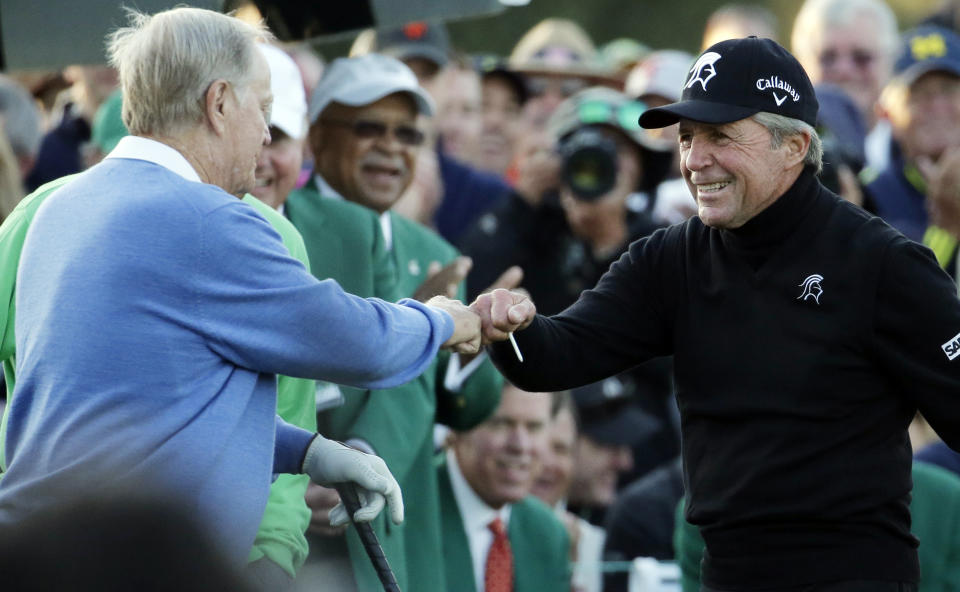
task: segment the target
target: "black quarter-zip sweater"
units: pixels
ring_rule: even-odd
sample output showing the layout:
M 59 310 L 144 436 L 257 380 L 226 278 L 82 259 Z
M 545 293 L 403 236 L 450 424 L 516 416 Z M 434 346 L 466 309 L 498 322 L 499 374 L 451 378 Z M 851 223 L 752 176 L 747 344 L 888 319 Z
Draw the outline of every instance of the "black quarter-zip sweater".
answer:
M 528 329 L 515 334 L 526 361 L 518 363 L 510 346 L 500 343 L 491 348 L 493 357 L 508 378 L 526 391 L 553 391 L 588 383 L 618 372 L 655 355 L 674 354 L 677 395 L 682 421 L 684 469 L 688 495 L 687 520 L 699 526 L 706 543 L 703 582 L 718 589 L 746 590 L 858 579 L 913 581 L 918 579 L 917 541 L 910 533 L 911 450 L 906 428 L 918 407 L 945 442 L 960 450 L 960 354 L 960 306 L 955 287 L 927 249 L 903 237 L 883 222 L 834 196 L 807 169 L 784 195 L 738 230 L 712 229 L 695 217 L 633 243 L 596 286 L 563 313 L 549 318 L 538 316 Z

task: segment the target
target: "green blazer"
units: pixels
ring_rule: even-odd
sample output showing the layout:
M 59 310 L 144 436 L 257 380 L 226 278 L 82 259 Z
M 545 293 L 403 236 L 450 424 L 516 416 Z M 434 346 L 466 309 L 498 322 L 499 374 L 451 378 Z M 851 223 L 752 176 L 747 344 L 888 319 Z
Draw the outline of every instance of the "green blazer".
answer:
M 401 588 L 426 592 L 447 592 L 442 564 L 437 558 L 443 556 L 435 474 L 432 464 L 434 422 L 465 430 L 485 420 L 498 405 L 503 379 L 488 360 L 454 394 L 442 387 L 450 356 L 442 351 L 437 360 L 418 378 L 402 386 L 387 390 L 367 391 L 339 386 L 344 396 L 343 405 L 318 412 L 318 432 L 339 440 L 359 439 L 365 441 L 384 459 L 403 491 L 406 514 L 403 525 L 392 525 L 383 514 L 372 523 Z M 376 296 L 391 300 L 410 296 L 425 279 L 430 261 L 450 262 L 459 253 L 435 233 L 418 224 L 391 214 L 392 250 L 385 251 L 378 215 L 354 204 L 320 196 L 310 185 L 289 196 L 287 214 L 303 235 L 311 261 L 312 272 L 320 279 L 333 278 L 349 291 L 363 297 Z M 378 592 L 382 587 L 353 529 L 348 530 L 347 541 L 359 591 Z M 337 246 L 349 240 L 350 248 Z
M 550 508 L 531 494 L 522 500 L 512 505 L 507 532 L 514 558 L 514 592 L 565 592 L 570 590 L 570 585 L 569 539 L 565 528 Z M 434 460 L 439 484 L 444 546 L 443 557 L 449 592 L 476 592 L 475 578 L 468 540 L 449 476 L 445 454 L 439 454 Z
M 304 187 L 290 193 L 284 208 L 284 213 L 303 237 L 313 273 L 319 279 L 334 278 L 346 292 L 363 297 L 377 297 L 389 301 L 398 299 L 394 283 L 395 273 L 385 249 L 377 215 L 367 209 L 352 203 L 337 199 L 321 199 L 312 181 Z

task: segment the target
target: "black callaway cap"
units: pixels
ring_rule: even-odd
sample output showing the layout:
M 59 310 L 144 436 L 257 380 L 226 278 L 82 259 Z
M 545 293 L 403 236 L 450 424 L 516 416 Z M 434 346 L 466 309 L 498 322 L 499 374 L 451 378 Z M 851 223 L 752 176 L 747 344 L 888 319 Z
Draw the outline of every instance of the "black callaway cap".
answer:
M 713 45 L 700 56 L 688 73 L 680 101 L 661 107 L 647 110 L 639 118 L 640 125 L 648 129 L 665 127 L 678 122 L 681 118 L 699 122 L 719 124 L 741 120 L 762 111 L 802 120 L 812 126 L 816 125 L 818 103 L 809 77 L 796 59 L 785 49 L 771 39 L 748 37 L 723 41 Z

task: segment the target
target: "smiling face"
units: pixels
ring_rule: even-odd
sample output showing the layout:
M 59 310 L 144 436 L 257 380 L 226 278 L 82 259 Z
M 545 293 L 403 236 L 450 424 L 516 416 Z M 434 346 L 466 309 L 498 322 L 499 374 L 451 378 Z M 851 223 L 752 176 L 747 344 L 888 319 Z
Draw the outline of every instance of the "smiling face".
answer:
M 400 142 L 397 137 L 397 129 L 416 128 L 416 110 L 413 100 L 406 94 L 394 93 L 366 106 L 352 107 L 334 103 L 325 109 L 310 131 L 310 141 L 314 156 L 316 172 L 346 199 L 380 212 L 386 211 L 398 200 L 412 180 L 418 147 Z M 371 137 L 356 134 L 356 122 L 383 124 L 388 128 L 384 134 Z
M 546 445 L 546 428 L 550 420 L 551 398 L 549 394 L 524 392 L 511 385 L 505 385 L 500 404 L 493 415 L 479 426 L 468 432 L 455 434 L 452 445 L 459 467 L 470 486 L 485 503 L 494 508 L 518 501 L 530 493 L 534 480 L 539 472 Z
M 274 208 L 278 208 L 285 202 L 287 197 L 296 185 L 299 176 L 302 163 L 303 142 L 290 137 L 278 128 L 271 126 L 270 130 L 272 141 L 268 146 L 264 147 L 257 162 L 255 174 L 256 178 L 256 184 L 252 192 L 254 196 Z
M 699 218 L 708 226 L 719 228 L 738 228 L 769 206 L 793 184 L 802 169 L 802 163 L 809 141 L 802 135 L 787 136 L 779 147 L 772 147 L 772 135 L 764 126 L 749 118 L 726 124 L 705 124 L 681 119 L 679 129 L 680 161 L 682 174 L 692 195 L 697 201 Z

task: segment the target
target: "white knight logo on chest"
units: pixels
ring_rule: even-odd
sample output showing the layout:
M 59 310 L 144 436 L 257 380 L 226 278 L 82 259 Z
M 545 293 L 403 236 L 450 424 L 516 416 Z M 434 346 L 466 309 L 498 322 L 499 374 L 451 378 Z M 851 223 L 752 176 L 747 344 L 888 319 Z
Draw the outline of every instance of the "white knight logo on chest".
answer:
M 824 278 L 818 274 L 810 274 L 799 286 L 803 289 L 801 294 L 797 299 L 805 301 L 811 297 L 819 306 L 819 297 L 824 293 L 821 284 Z

